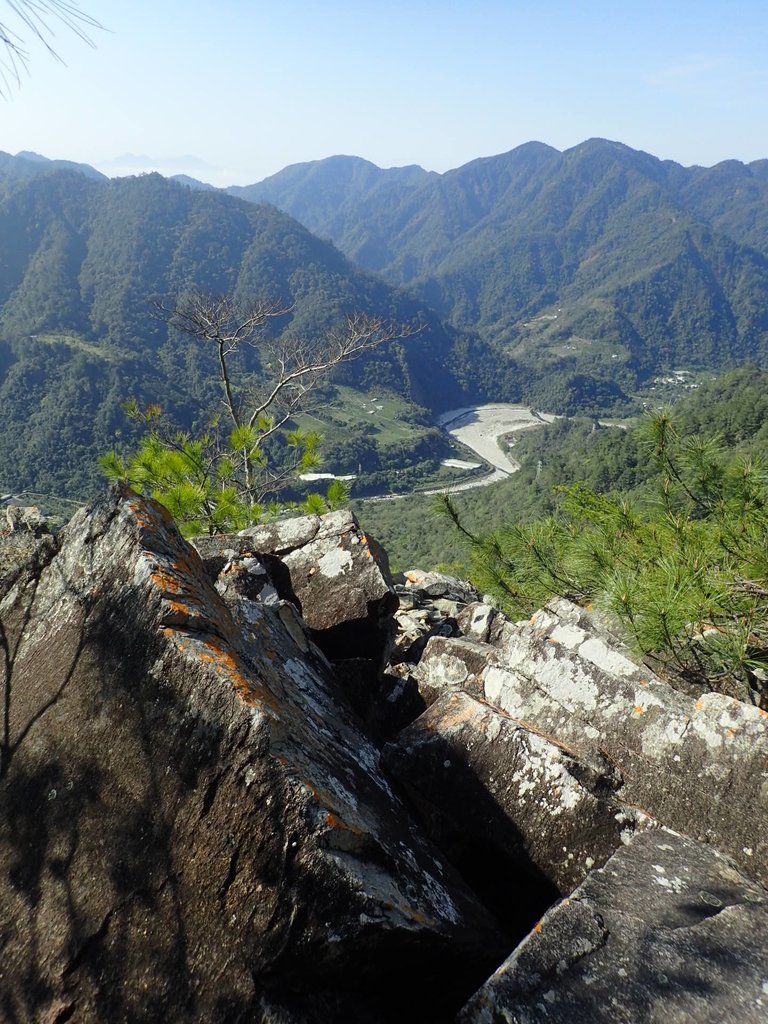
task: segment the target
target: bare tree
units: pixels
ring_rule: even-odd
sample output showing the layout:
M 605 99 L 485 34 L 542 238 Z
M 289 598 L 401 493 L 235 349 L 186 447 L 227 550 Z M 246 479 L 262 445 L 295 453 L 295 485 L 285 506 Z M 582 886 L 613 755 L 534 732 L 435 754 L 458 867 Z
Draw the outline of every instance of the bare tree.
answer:
M 66 0 L 5 0 L 12 16 L 10 23 L 7 19 L 0 22 L 0 97 L 7 98 L 13 84 L 19 85 L 21 71 L 28 68 L 29 55 L 25 42 L 30 36 L 39 40 L 54 59 L 63 62 L 52 43 L 56 24 L 72 32 L 92 48 L 94 44 L 88 33 L 88 29 L 103 29 L 102 25 L 95 19 L 79 9 L 77 5 Z
M 284 334 L 273 340 L 264 330 L 271 319 L 287 315 L 291 309 L 279 302 L 248 302 L 192 291 L 169 303 L 154 302 L 155 315 L 180 333 L 213 346 L 217 355 L 223 417 L 232 427 L 226 435 L 217 425 L 204 438 L 192 439 L 186 434 L 160 436 L 157 427 L 137 455 L 126 463 L 114 453 L 101 461 L 108 474 L 154 492 L 179 520 L 193 529 L 204 528 L 212 532 L 236 522 L 241 513 L 258 519 L 260 506 L 267 496 L 276 495 L 295 474 L 316 466 L 319 435 L 290 431 L 287 438 L 295 457 L 279 467 L 269 463 L 264 444 L 287 424 L 318 382 L 339 367 L 382 345 L 417 334 L 422 328 L 396 324 L 384 318 L 361 314 L 348 315 L 337 328 L 311 339 L 296 339 Z M 238 374 L 231 359 L 242 346 L 258 346 L 259 374 Z M 135 418 L 149 423 L 160 415 L 157 406 L 141 412 L 134 402 L 128 411 Z

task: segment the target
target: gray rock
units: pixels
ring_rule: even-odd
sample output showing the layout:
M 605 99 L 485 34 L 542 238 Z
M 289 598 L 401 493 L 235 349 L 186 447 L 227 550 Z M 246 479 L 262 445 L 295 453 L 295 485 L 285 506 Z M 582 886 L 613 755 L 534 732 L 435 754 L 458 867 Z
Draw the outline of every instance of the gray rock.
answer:
M 321 516 L 309 516 L 258 526 L 239 535 L 196 539 L 195 545 L 215 573 L 228 561 L 258 556 L 269 572 L 280 598 L 296 604 L 317 643 L 330 659 L 361 657 L 372 661 L 382 669 L 390 652 L 394 628 L 392 617 L 399 602 L 390 581 L 386 558 L 378 544 L 361 531 L 353 513 L 344 510 Z
M 415 569 L 405 572 L 406 587 L 423 598 L 430 599 L 442 598 L 466 604 L 478 601 L 478 593 L 470 583 L 449 575 L 433 571 L 425 572 Z
M 498 614 L 496 608 L 491 605 L 480 602 L 473 602 L 465 607 L 457 614 L 457 622 L 462 634 L 471 640 L 482 643 L 492 643 L 497 638 L 493 627 Z
M 79 514 L 38 559 L 0 586 L 0 669 L 5 708 L 0 770 L 0 1004 L 3 1018 L 16 1021 L 77 1020 L 245 1021 L 254 1019 L 264 993 L 316 993 L 338 1007 L 365 997 L 388 1008 L 382 1019 L 396 1019 L 414 977 L 431 996 L 438 986 L 448 1006 L 475 971 L 504 950 L 490 920 L 439 854 L 421 837 L 379 767 L 379 756 L 334 686 L 325 658 L 308 639 L 293 608 L 231 593 L 227 604 L 214 589 L 196 552 L 184 543 L 163 508 L 126 492 Z
M 40 539 L 48 535 L 49 529 L 47 520 L 37 507 L 8 505 L 0 508 L 0 579 L 16 571 L 33 553 Z
M 558 896 L 572 891 L 594 866 L 603 864 L 622 842 L 628 842 L 635 831 L 653 824 L 643 813 L 620 804 L 613 793 L 621 782 L 608 762 L 595 756 L 586 763 L 549 738 L 531 732 L 504 714 L 460 691 L 444 695 L 384 749 L 385 763 L 420 809 L 432 837 L 443 849 L 452 849 L 459 836 L 466 851 L 474 848 L 473 861 L 496 864 L 490 900 L 500 900 L 499 876 L 504 877 L 514 908 L 521 889 L 539 889 L 539 914 Z M 499 872 L 502 857 L 507 867 Z
M 741 874 L 734 864 L 707 846 L 663 830 L 638 835 L 629 846 L 619 850 L 601 870 L 593 872 L 570 897 L 549 911 L 530 934 L 458 1015 L 461 1024 L 750 1024 L 763 1024 L 768 1018 L 768 893 Z
M 464 690 L 476 696 L 483 696 L 482 675 L 489 661 L 494 659 L 494 652 L 485 645 L 461 638 L 434 636 L 429 638 L 421 657 L 413 671 L 419 687 L 419 691 L 427 705 L 431 704 L 443 694 L 460 690 Z
M 658 680 L 601 637 L 544 609 L 528 623 L 508 625 L 497 647 L 497 663 L 487 665 L 482 678 L 484 698 L 520 721 L 572 748 L 580 756 L 599 750 L 616 766 L 624 781 L 621 799 L 642 808 L 665 825 L 711 843 L 736 859 L 746 871 L 763 882 L 768 878 L 768 713 L 723 695 L 710 693 L 694 700 Z

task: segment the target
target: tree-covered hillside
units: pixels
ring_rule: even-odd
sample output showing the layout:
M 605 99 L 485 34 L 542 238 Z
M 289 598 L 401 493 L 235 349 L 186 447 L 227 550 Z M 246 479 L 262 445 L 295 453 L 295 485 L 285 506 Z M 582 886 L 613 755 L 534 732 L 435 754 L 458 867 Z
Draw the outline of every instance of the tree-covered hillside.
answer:
M 416 291 L 454 325 L 470 325 L 514 355 L 523 377 L 538 389 L 548 373 L 556 373 L 560 384 L 581 376 L 617 382 L 626 389 L 653 370 L 676 367 L 725 368 L 748 359 L 768 360 L 768 173 L 766 160 L 747 165 L 732 160 L 713 168 L 685 168 L 616 143 L 593 139 L 564 152 L 533 142 L 501 155 L 477 160 L 440 176 L 397 175 L 395 170 L 359 173 L 354 158 L 340 158 L 289 168 L 241 194 L 254 198 L 264 195 L 334 242 L 356 262 Z
M 526 524 L 558 511 L 562 497 L 559 487 L 580 484 L 602 494 L 651 495 L 658 472 L 634 426 L 642 422 L 642 417 L 622 426 L 601 425 L 595 418 L 569 417 L 515 435 L 512 453 L 522 468 L 504 482 L 455 494 L 453 499 L 461 517 L 477 534 L 488 534 L 506 524 Z M 681 434 L 719 437 L 727 450 L 739 455 L 768 458 L 768 371 L 749 365 L 702 384 L 673 406 L 674 419 Z M 471 573 L 471 557 L 466 538 L 437 519 L 434 498 L 416 494 L 408 498 L 386 502 L 358 502 L 356 508 L 367 529 L 384 545 L 397 569 L 451 565 L 460 576 Z
M 68 171 L 54 171 L 11 182 L 0 196 L 0 481 L 9 489 L 32 488 L 81 495 L 98 479 L 95 456 L 120 441 L 120 431 L 129 431 L 120 403 L 133 396 L 141 403 L 159 403 L 178 424 L 203 426 L 219 405 L 213 384 L 214 353 L 184 340 L 151 314 L 150 299 L 196 288 L 244 299 L 261 298 L 279 301 L 290 310 L 273 328 L 297 339 L 319 338 L 348 313 L 365 312 L 424 329 L 404 342 L 393 344 L 342 370 L 339 380 L 363 388 L 374 385 L 433 408 L 452 406 L 481 391 L 473 382 L 474 353 L 488 362 L 487 347 L 457 331 L 446 330 L 425 305 L 353 266 L 332 244 L 319 240 L 286 214 L 211 191 L 193 191 L 156 175 L 102 182 Z M 243 353 L 243 371 L 259 374 L 258 349 Z

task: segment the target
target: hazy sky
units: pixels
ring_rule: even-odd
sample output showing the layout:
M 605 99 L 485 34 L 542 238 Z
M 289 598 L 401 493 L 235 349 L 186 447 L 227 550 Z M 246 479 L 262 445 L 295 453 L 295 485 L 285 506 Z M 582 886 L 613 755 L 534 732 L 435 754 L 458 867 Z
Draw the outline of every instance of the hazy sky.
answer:
M 563 149 L 598 135 L 689 165 L 768 157 L 768 2 L 744 0 L 738 3 L 678 0 L 505 0 L 354 0 L 224 0 L 181 3 L 175 0 L 83 0 L 80 6 L 110 30 L 93 32 L 93 51 L 62 29 L 54 42 L 67 66 L 55 63 L 37 42 L 29 41 L 29 74 L 0 106 L 0 149 L 13 153 L 24 150 L 90 163 L 113 175 L 155 167 L 165 173 L 183 172 L 216 184 L 251 183 L 291 163 L 342 153 L 360 155 L 384 167 L 414 163 L 439 172 L 535 139 Z M 0 20 L 14 28 L 16 16 L 0 1 Z

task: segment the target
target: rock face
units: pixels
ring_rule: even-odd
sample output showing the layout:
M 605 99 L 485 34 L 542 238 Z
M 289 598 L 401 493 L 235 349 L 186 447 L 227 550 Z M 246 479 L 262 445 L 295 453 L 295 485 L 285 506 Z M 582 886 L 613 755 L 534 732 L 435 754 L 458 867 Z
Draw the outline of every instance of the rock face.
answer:
M 634 1024 L 657 1021 L 672 1024 L 763 1024 L 768 1017 L 768 893 L 738 872 L 731 862 L 708 847 L 666 831 L 639 836 L 551 911 L 481 989 L 460 1014 L 461 1024 Z
M 720 696 L 689 699 L 635 664 L 616 640 L 575 605 L 556 600 L 527 623 L 512 623 L 465 584 L 440 574 L 410 573 L 391 583 L 383 556 L 347 513 L 301 519 L 187 546 L 162 508 L 129 492 L 116 492 L 31 549 L 30 559 L 0 580 L 0 656 L 3 716 L 0 737 L 0 1019 L 22 1024 L 150 1020 L 287 1024 L 434 1024 L 468 1022 L 761 1021 L 768 1018 L 767 909 L 768 715 Z
M 0 1006 L 5 1020 L 254 1020 L 264 998 L 290 1002 L 291 993 L 313 993 L 312 1019 L 347 1019 L 357 993 L 367 990 L 378 1019 L 401 1016 L 407 986 L 404 978 L 433 977 L 437 965 L 463 977 L 454 993 L 504 951 L 490 919 L 434 848 L 421 837 L 379 768 L 378 756 L 335 691 L 325 657 L 310 642 L 294 607 L 272 607 L 211 584 L 196 552 L 184 544 L 163 509 L 126 493 L 77 516 L 37 562 L 28 565 L 3 586 L 0 610 L 4 667 L 0 876 Z M 400 991 L 390 985 L 392 971 L 406 986 Z
M 620 782 L 609 762 L 594 757 L 591 762 L 581 760 L 563 746 L 528 729 L 496 709 L 459 691 L 442 697 L 385 749 L 386 764 L 422 809 L 435 839 L 443 849 L 455 849 L 457 857 L 467 836 L 483 837 L 483 851 L 472 850 L 481 878 L 489 862 L 506 864 L 507 878 L 532 877 L 526 890 L 547 901 L 539 908 L 542 913 L 553 899 L 574 889 L 594 866 L 603 864 L 622 842 L 628 842 L 636 830 L 647 828 L 651 821 L 638 810 L 622 805 L 613 795 Z M 510 899 L 520 900 L 520 885 L 512 886 Z
M 390 580 L 385 556 L 380 547 L 363 533 L 351 512 L 344 510 L 321 517 L 309 516 L 252 528 L 235 537 L 197 539 L 196 546 L 205 559 L 240 559 L 257 554 L 272 567 L 274 584 L 281 598 L 292 601 L 302 615 L 315 641 L 331 659 L 365 658 L 383 666 L 388 656 L 393 634 L 392 617 L 398 602 Z
M 696 699 L 678 692 L 636 665 L 594 631 L 587 629 L 581 611 L 561 600 L 535 615 L 530 623 L 508 624 L 497 644 L 496 662 L 489 663 L 483 675 L 484 697 L 514 717 L 562 741 L 579 754 L 601 751 L 615 766 L 623 778 L 622 798 L 654 815 L 662 823 L 719 847 L 765 884 L 768 880 L 768 712 L 713 692 Z

